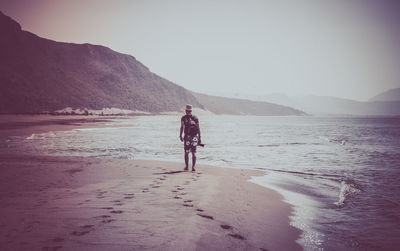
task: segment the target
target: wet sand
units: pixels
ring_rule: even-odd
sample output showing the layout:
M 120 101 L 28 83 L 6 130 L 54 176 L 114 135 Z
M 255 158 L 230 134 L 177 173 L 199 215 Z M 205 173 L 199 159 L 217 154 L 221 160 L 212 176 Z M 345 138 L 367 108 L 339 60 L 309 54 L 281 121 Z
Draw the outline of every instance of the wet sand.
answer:
M 70 130 L 78 128 L 100 127 L 107 123 L 111 122 L 114 119 L 122 119 L 133 118 L 128 116 L 102 116 L 60 115 L 4 115 L 0 114 L 0 140 L 10 136 L 38 134 L 39 133 L 45 133 L 51 131 L 61 131 Z
M 301 250 L 300 246 L 295 242 L 301 232 L 289 225 L 290 206 L 282 201 L 282 197 L 276 192 L 249 182 L 249 177 L 265 174 L 259 171 L 221 168 L 199 165 L 196 172 L 183 172 L 183 163 L 79 157 L 63 157 L 12 155 L 0 154 L 0 166 L 1 170 L 0 183 L 0 244 L 3 250 Z M 31 133 L 29 127 L 25 127 L 25 131 Z

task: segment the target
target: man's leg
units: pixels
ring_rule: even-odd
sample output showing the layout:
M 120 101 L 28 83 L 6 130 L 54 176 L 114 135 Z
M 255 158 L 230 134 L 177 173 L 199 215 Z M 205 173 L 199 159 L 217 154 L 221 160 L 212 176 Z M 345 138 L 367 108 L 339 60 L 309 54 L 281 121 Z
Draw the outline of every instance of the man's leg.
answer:
M 192 171 L 195 171 L 196 159 L 196 152 L 192 152 Z
M 185 169 L 183 170 L 188 170 L 189 155 L 189 151 L 188 153 L 185 149 L 185 156 L 184 154 L 185 164 Z

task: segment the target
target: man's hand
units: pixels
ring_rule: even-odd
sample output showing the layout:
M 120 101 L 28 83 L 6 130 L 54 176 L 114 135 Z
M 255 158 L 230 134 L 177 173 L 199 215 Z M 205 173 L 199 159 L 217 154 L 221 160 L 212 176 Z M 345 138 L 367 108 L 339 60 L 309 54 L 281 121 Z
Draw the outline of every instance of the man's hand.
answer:
M 181 134 L 180 137 L 180 141 L 183 142 L 183 139 Z

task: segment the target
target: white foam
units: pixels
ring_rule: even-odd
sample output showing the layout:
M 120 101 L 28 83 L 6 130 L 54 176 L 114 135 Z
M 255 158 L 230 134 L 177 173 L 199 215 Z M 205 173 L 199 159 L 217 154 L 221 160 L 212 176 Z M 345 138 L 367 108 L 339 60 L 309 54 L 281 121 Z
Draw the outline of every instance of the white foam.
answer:
M 33 133 L 33 134 L 25 139 L 30 140 L 37 138 L 36 137 L 36 135 Z
M 333 203 L 339 207 L 340 207 L 344 206 L 346 198 L 351 195 L 357 194 L 361 192 L 360 190 L 356 188 L 351 184 L 346 183 L 345 181 L 341 181 L 339 192 L 339 200 L 336 202 Z
M 292 205 L 294 210 L 294 215 L 290 216 L 291 221 L 290 224 L 295 227 L 299 229 L 303 232 L 300 240 L 297 241 L 301 244 L 305 250 L 323 250 L 322 246 L 324 237 L 324 234 L 320 233 L 313 229 L 311 225 L 315 220 L 315 218 L 318 218 L 318 214 L 319 202 L 313 200 L 309 197 L 300 193 L 293 192 L 288 190 L 282 189 L 274 184 L 277 180 L 278 182 L 280 178 L 279 174 L 270 172 L 265 176 L 252 177 L 250 181 L 254 183 L 274 190 L 280 193 L 284 197 L 284 201 Z
M 131 125 L 130 127 L 124 127 L 120 126 L 118 127 L 101 127 L 87 128 L 83 128 L 73 129 L 73 131 L 96 131 L 109 130 L 113 130 L 128 129 L 132 129 Z

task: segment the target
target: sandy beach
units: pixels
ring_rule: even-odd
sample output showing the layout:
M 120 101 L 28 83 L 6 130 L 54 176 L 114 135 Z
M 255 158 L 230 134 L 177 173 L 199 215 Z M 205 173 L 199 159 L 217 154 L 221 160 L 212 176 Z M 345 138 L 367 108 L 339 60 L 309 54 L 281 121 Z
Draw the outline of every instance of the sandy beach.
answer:
M 0 243 L 3 250 L 301 250 L 301 246 L 295 242 L 301 232 L 289 225 L 289 217 L 292 211 L 290 206 L 282 201 L 282 197 L 276 192 L 249 182 L 251 176 L 265 175 L 260 171 L 224 168 L 199 165 L 196 172 L 183 172 L 183 163 L 82 157 L 9 155 L 1 154 L 0 199 L 1 203 L 0 234 Z M 7 127 L 1 126 L 2 141 L 5 135 L 37 132 L 53 129 L 51 122 L 40 126 L 22 126 L 17 131 L 10 120 Z M 69 126 L 60 129 L 64 130 L 81 124 L 64 122 Z

